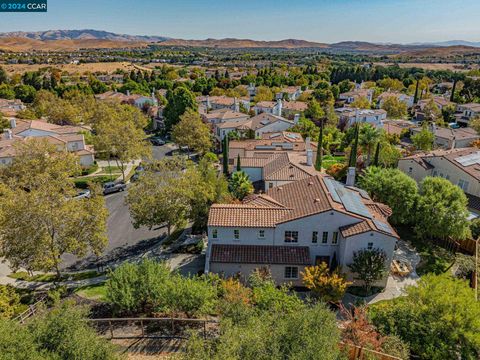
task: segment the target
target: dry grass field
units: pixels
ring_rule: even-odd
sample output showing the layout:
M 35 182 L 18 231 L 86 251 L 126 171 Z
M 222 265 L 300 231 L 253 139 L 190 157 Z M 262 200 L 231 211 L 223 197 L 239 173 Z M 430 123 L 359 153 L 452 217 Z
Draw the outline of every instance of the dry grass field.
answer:
M 404 68 L 409 68 L 413 67 L 420 68 L 426 70 L 443 70 L 462 71 L 466 71 L 478 68 L 478 66 L 470 65 L 468 69 L 465 68 L 465 64 L 453 63 L 398 63 L 399 67 Z M 393 65 L 393 63 L 376 62 L 374 65 L 386 66 Z
M 70 74 L 83 74 L 88 72 L 95 73 L 93 72 L 111 73 L 115 72 L 118 68 L 126 71 L 130 71 L 137 68 L 136 66 L 128 62 L 104 62 L 102 63 L 95 63 L 77 64 L 79 65 L 71 64 L 62 64 L 50 65 L 42 64 L 38 65 L 16 64 L 2 64 L 1 66 L 6 70 L 8 74 L 12 75 L 18 73 L 22 74 L 27 71 L 35 71 L 41 68 L 49 67 L 50 66 L 61 70 L 66 72 Z

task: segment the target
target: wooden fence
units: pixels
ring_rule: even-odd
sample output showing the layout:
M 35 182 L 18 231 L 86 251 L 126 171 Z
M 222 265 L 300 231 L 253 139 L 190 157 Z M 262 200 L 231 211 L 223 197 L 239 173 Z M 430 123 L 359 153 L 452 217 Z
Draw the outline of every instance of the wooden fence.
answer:
M 371 350 L 354 345 L 341 342 L 340 346 L 347 351 L 348 359 L 351 360 L 362 360 L 366 359 L 387 360 L 402 360 L 401 358 L 383 353 L 377 351 Z
M 196 329 L 200 331 L 205 339 L 207 338 L 212 329 L 218 322 L 214 320 L 202 319 L 176 318 L 171 317 L 169 318 L 114 318 L 86 319 L 97 331 L 103 335 L 108 335 L 110 339 L 133 339 L 137 338 L 164 339 L 188 339 L 188 330 Z
M 36 314 L 38 310 L 39 306 L 43 305 L 44 304 L 47 297 L 47 295 L 43 295 L 37 302 L 31 305 L 29 305 L 29 308 L 23 312 L 13 319 L 13 321 L 16 321 L 22 324 L 29 318 Z

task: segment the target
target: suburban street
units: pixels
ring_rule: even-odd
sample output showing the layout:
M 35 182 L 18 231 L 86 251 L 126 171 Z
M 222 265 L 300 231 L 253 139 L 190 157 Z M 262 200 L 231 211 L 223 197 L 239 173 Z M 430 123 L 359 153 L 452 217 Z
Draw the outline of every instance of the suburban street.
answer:
M 108 243 L 104 252 L 103 256 L 110 259 L 120 256 L 125 256 L 129 249 L 134 246 L 131 250 L 134 252 L 144 243 L 146 247 L 161 237 L 166 234 L 166 228 L 155 228 L 150 230 L 146 227 L 142 227 L 135 229 L 132 223 L 128 207 L 125 203 L 125 198 L 128 192 L 128 187 L 132 185 L 127 185 L 127 191 L 111 194 L 105 196 L 106 206 L 109 212 L 108 222 L 107 220 Z M 168 153 L 177 147 L 172 144 L 167 144 L 163 146 L 152 146 L 152 155 L 155 160 L 161 160 Z M 64 260 L 63 267 L 69 267 L 77 263 L 78 259 L 71 255 L 65 255 Z

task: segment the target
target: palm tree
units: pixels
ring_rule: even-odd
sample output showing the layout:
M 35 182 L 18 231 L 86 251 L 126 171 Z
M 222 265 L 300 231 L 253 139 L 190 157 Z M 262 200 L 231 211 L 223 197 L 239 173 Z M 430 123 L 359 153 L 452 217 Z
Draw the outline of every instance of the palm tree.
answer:
M 380 134 L 379 130 L 371 125 L 367 124 L 361 128 L 360 133 L 360 144 L 363 146 L 367 153 L 367 157 L 366 166 L 370 164 L 371 155 L 373 149 L 378 142 L 380 138 Z
M 228 186 L 229 190 L 236 199 L 242 200 L 246 196 L 252 193 L 254 189 L 248 175 L 243 171 L 235 171 L 232 175 Z

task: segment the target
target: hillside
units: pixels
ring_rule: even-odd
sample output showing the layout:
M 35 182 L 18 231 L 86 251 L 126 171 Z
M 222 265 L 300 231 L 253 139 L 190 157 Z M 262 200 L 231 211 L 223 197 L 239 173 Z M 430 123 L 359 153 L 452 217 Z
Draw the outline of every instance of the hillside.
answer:
M 158 43 L 158 45 L 167 46 L 203 47 L 216 48 L 285 48 L 289 49 L 298 48 L 328 48 L 328 44 L 312 42 L 302 40 L 290 39 L 275 41 L 260 41 L 248 39 L 242 39 L 226 38 L 224 39 L 187 40 L 179 39 L 171 39 Z
M 0 50 L 3 51 L 19 52 L 32 51 L 76 51 L 80 49 L 110 49 L 121 48 L 144 47 L 147 43 L 128 41 L 119 41 L 96 39 L 79 39 L 73 40 L 69 39 L 63 40 L 39 40 L 22 37 L 0 37 Z
M 0 33 L 0 37 L 9 38 L 25 38 L 37 40 L 91 40 L 95 39 L 100 40 L 106 40 L 126 42 L 126 41 L 143 42 L 154 42 L 167 40 L 167 37 L 157 36 L 142 36 L 136 35 L 118 34 L 110 32 L 88 29 L 82 30 L 52 30 L 32 32 L 25 32 L 21 31 L 15 32 Z

